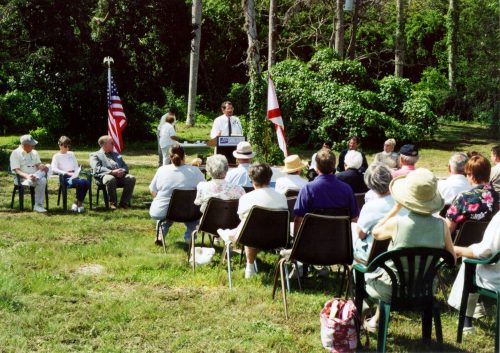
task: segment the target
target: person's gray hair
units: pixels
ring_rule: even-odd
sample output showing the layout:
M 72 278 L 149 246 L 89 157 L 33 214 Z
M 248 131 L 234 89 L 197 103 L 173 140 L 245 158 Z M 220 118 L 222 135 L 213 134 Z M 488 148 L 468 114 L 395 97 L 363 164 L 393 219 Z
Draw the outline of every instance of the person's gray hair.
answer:
M 108 135 L 104 135 L 102 136 L 98 139 L 98 143 L 101 148 L 104 144 L 105 144 L 110 141 L 112 141 L 112 137 Z
M 363 160 L 362 154 L 360 152 L 353 150 L 351 150 L 346 153 L 344 160 L 344 164 L 349 168 L 358 169 L 361 167 Z
M 449 163 L 450 169 L 452 173 L 457 174 L 464 174 L 464 169 L 466 162 L 467 164 L 468 159 L 467 155 L 464 153 L 456 153 L 450 158 Z
M 388 139 L 383 143 L 386 145 L 390 145 L 395 146 L 396 144 L 396 140 L 392 138 Z
M 227 173 L 228 169 L 228 163 L 227 158 L 223 155 L 217 154 L 207 158 L 206 164 L 206 168 L 208 175 L 214 179 L 224 179 Z
M 400 155 L 401 159 L 403 164 L 408 165 L 415 165 L 419 159 L 419 156 L 408 156 L 401 154 Z
M 377 162 L 370 165 L 366 171 L 364 175 L 364 179 L 365 183 L 369 189 L 373 190 L 376 194 L 382 195 L 386 194 L 389 190 L 389 184 L 391 183 L 392 179 L 391 171 L 389 169 L 385 164 Z

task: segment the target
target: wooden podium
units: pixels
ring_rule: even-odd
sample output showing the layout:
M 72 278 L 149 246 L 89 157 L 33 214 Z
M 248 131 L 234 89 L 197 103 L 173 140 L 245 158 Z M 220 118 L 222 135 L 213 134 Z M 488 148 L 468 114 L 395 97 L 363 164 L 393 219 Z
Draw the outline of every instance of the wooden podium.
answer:
M 246 140 L 244 136 L 219 136 L 209 141 L 209 146 L 211 141 L 215 142 L 216 149 L 214 153 L 219 154 L 226 156 L 229 165 L 236 165 L 236 160 L 232 154 L 234 150 L 236 150 L 237 145 L 241 142 Z

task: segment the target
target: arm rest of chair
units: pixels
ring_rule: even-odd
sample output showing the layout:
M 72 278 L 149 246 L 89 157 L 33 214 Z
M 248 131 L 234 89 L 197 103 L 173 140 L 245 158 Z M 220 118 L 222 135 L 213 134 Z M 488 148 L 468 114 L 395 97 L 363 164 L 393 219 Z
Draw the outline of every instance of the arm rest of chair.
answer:
M 357 271 L 364 273 L 370 272 L 368 267 L 363 264 L 362 264 L 356 263 L 358 264 L 354 264 L 353 267 L 354 270 Z
M 500 259 L 500 250 L 499 250 L 495 252 L 489 257 L 484 259 L 477 259 L 465 258 L 463 259 L 464 263 L 475 264 L 483 264 L 481 265 L 488 264 L 492 264 L 498 262 Z

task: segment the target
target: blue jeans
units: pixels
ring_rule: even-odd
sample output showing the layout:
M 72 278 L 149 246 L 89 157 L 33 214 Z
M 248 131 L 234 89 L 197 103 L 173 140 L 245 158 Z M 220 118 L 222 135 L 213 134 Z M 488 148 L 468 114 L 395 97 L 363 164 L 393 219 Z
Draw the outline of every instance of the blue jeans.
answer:
M 79 202 L 83 202 L 88 191 L 90 187 L 90 182 L 86 179 L 75 178 L 71 180 L 70 181 L 69 176 L 64 176 L 64 179 L 66 186 L 71 187 L 75 187 L 76 189 L 76 197 Z
M 191 241 L 191 237 L 192 233 L 196 228 L 198 224 L 199 220 L 198 220 L 190 222 L 186 222 L 184 223 L 186 227 L 186 231 L 184 235 L 184 239 L 186 242 Z M 174 222 L 169 220 L 166 220 L 161 224 L 163 239 L 165 239 L 170 227 L 172 226 Z

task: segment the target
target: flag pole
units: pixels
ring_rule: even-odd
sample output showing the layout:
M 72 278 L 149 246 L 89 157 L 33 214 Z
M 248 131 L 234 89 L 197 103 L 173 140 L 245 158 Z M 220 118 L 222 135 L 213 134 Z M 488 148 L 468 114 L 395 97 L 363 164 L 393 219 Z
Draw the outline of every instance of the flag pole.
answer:
M 107 64 L 108 68 L 108 92 L 111 92 L 111 64 L 115 62 L 114 61 L 112 57 L 108 56 L 104 58 L 103 63 L 103 64 Z

